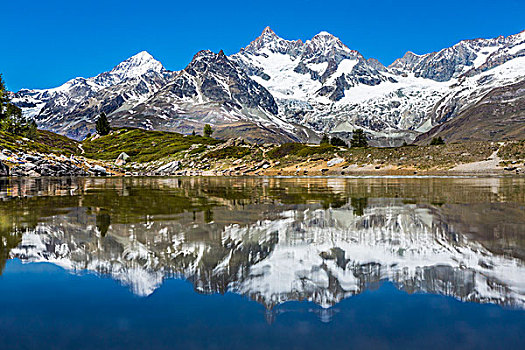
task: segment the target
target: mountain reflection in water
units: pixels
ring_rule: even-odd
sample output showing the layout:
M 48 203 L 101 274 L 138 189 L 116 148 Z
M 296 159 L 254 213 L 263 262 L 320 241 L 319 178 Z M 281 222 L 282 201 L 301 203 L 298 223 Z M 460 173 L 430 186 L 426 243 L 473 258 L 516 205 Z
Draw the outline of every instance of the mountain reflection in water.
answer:
M 19 259 L 23 262 L 49 262 L 75 272 L 87 271 L 112 277 L 140 296 L 148 296 L 161 286 L 165 278 L 183 278 L 189 280 L 198 293 L 224 293 L 228 291 L 244 295 L 264 305 L 269 310 L 286 301 L 307 300 L 326 308 L 387 280 L 408 293 L 429 293 L 452 296 L 463 301 L 498 304 L 525 309 L 525 181 L 517 178 L 465 179 L 438 178 L 388 179 L 301 178 L 297 179 L 261 178 L 132 178 L 83 179 L 12 179 L 0 181 L 0 272 L 8 259 Z M 329 319 L 332 311 L 319 309 L 321 319 Z

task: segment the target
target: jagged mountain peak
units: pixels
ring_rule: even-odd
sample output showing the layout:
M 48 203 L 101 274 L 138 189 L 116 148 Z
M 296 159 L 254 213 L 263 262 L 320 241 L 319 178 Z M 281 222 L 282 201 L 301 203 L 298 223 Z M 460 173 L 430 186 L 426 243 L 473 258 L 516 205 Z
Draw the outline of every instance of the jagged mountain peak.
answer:
M 340 39 L 332 34 L 325 31 L 321 31 L 321 32 L 317 34 L 310 40 L 306 42 L 306 45 L 315 43 L 317 45 L 325 46 L 331 48 L 335 48 L 333 47 L 347 51 L 352 51 L 345 45 L 344 45 Z
M 359 52 L 355 50 L 352 50 L 348 47 L 337 37 L 332 34 L 325 31 L 322 31 L 310 39 L 305 42 L 303 57 L 308 58 L 313 58 L 317 61 L 322 62 L 332 60 L 339 61 L 345 58 L 360 56 Z
M 265 27 L 261 35 L 262 36 L 277 36 L 273 30 L 268 26 L 266 27 Z
M 329 38 L 337 38 L 334 35 L 326 31 L 321 31 L 313 37 L 313 39 L 318 38 L 316 39 Z
M 197 72 L 201 73 L 210 69 L 215 70 L 220 70 L 228 67 L 229 70 L 236 69 L 228 58 L 221 49 L 219 53 L 215 53 L 209 50 L 202 50 L 195 54 L 192 60 L 184 70 L 185 71 L 193 75 Z
M 521 41 L 525 40 L 525 30 L 522 31 L 516 34 L 512 35 L 511 35 L 507 38 L 514 41 Z
M 192 61 L 203 59 L 227 59 L 227 58 L 223 50 L 222 49 L 217 53 L 216 53 L 210 50 L 202 50 L 196 53 L 193 58 Z
M 374 58 L 368 58 L 367 61 L 368 64 L 375 69 L 379 71 L 386 71 L 386 67 L 378 60 Z
M 271 52 L 285 54 L 289 54 L 293 55 L 297 54 L 298 49 L 304 44 L 301 40 L 294 40 L 292 41 L 284 39 L 278 36 L 270 27 L 266 27 L 263 31 L 259 37 L 258 37 L 242 50 L 243 51 L 254 54 L 258 54 L 265 49 Z
M 401 58 L 398 58 L 387 67 L 390 68 L 394 68 L 403 69 L 407 68 L 411 66 L 417 62 L 423 57 L 426 55 L 420 55 L 415 53 L 411 51 L 407 51 Z
M 151 71 L 160 72 L 164 70 L 164 68 L 160 62 L 156 60 L 153 56 L 146 51 L 141 51 L 115 66 L 109 73 L 112 75 L 116 75 L 122 78 L 136 77 L 146 73 L 146 72 Z
M 142 61 L 147 60 L 145 61 L 154 60 L 154 57 L 148 52 L 144 50 L 132 56 L 125 61 Z
M 194 55 L 192 61 L 193 61 L 202 57 L 209 57 L 213 55 L 216 55 L 210 50 L 200 50 Z

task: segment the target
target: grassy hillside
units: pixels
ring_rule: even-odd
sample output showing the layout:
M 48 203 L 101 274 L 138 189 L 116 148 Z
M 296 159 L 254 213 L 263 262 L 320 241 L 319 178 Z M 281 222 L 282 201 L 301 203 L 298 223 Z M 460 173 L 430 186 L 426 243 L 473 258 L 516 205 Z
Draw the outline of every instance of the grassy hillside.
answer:
M 408 167 L 415 167 L 421 169 L 427 169 L 435 167 L 452 167 L 457 164 L 481 161 L 486 160 L 494 151 L 498 150 L 498 145 L 490 142 L 466 142 L 462 143 L 448 143 L 444 145 L 426 146 L 409 146 L 390 148 L 354 148 L 350 149 L 344 154 L 345 158 L 353 163 L 362 164 L 386 164 Z
M 171 132 L 149 131 L 141 129 L 124 128 L 115 130 L 107 136 L 92 138 L 80 143 L 63 136 L 45 131 L 39 131 L 34 141 L 0 131 L 0 150 L 5 149 L 13 151 L 82 155 L 88 159 L 107 162 L 114 166 L 114 162 L 121 152 L 129 154 L 131 163 L 144 163 L 134 165 L 135 169 L 154 169 L 159 164 L 147 164 L 155 161 L 173 159 L 182 160 L 181 168 L 187 170 L 226 171 L 230 169 L 239 174 L 253 172 L 263 169 L 261 161 L 265 162 L 265 172 L 270 175 L 282 172 L 295 173 L 298 168 L 311 174 L 318 172 L 337 169 L 337 166 L 328 166 L 327 161 L 336 158 L 341 158 L 338 164 L 346 169 L 357 170 L 367 167 L 372 170 L 392 168 L 411 171 L 439 169 L 448 170 L 457 165 L 488 160 L 497 151 L 501 161 L 500 165 L 512 164 L 521 167 L 525 159 L 525 141 L 509 141 L 505 142 L 473 141 L 432 146 L 409 146 L 389 148 L 372 147 L 362 148 L 347 148 L 328 145 L 310 145 L 298 143 L 288 143 L 278 146 L 251 144 L 235 140 L 223 141 L 200 136 L 189 136 Z M 270 163 L 272 168 L 268 169 Z
M 82 146 L 85 151 L 84 157 L 102 160 L 115 160 L 121 152 L 127 153 L 134 162 L 147 162 L 160 159 L 188 149 L 194 144 L 211 145 L 215 145 L 221 143 L 222 141 L 200 136 L 186 136 L 178 133 L 155 131 L 149 131 L 141 129 L 124 128 L 114 131 L 110 134 L 96 139 L 89 139 L 83 142 Z
M 0 149 L 7 149 L 11 151 L 35 152 L 46 153 L 51 153 L 68 155 L 73 154 L 79 154 L 80 152 L 78 147 L 79 143 L 66 137 L 48 131 L 38 130 L 36 138 L 31 140 L 2 131 L 0 131 Z
M 436 167 L 449 168 L 457 164 L 486 160 L 491 154 L 499 148 L 498 143 L 488 142 L 466 142 L 462 143 L 449 143 L 444 145 L 430 146 L 409 146 L 386 148 L 388 147 L 344 148 L 340 148 L 329 145 L 315 146 L 293 143 L 285 144 L 274 148 L 267 152 L 269 159 L 280 160 L 282 165 L 289 165 L 301 162 L 323 159 L 328 160 L 336 156 L 342 157 L 349 163 L 363 166 L 367 164 L 382 165 L 392 165 L 402 167 L 412 167 L 420 169 L 428 169 Z M 518 141 L 506 146 L 502 159 L 520 159 L 517 153 L 522 145 Z
M 316 155 L 331 155 L 340 148 L 328 144 L 324 144 L 319 146 L 309 146 L 305 144 L 297 143 L 287 143 L 280 146 L 276 147 L 268 152 L 268 156 L 272 159 L 279 159 L 288 156 L 295 156 L 301 158 L 310 157 Z

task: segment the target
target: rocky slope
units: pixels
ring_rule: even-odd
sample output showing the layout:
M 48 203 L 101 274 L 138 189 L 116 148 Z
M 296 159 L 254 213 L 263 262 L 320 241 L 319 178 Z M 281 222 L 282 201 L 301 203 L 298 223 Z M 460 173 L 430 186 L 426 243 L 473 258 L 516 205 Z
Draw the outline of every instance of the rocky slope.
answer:
M 278 107 L 272 95 L 262 86 L 253 80 L 221 51 L 217 54 L 206 50 L 196 54 L 191 63 L 151 97 L 127 111 L 117 111 L 111 115 L 113 125 L 120 126 L 138 126 L 143 128 L 182 132 L 182 133 L 201 132 L 205 124 L 210 124 L 219 129 L 218 135 L 222 129 L 239 129 L 237 135 L 241 134 L 250 141 L 259 141 L 258 137 L 263 135 L 263 130 L 269 130 L 274 134 L 279 135 L 278 139 L 285 141 L 300 140 L 292 125 L 280 119 L 278 115 Z M 247 124 L 256 127 L 250 133 L 242 132 L 242 126 Z M 264 137 L 259 140 L 264 141 Z
M 523 138 L 525 134 L 525 80 L 521 80 L 520 82 L 506 86 L 493 88 L 478 101 L 464 108 L 456 117 L 436 126 L 424 134 L 420 135 L 416 138 L 416 143 L 425 144 L 435 137 L 441 137 L 448 142 L 469 141 L 473 140 L 477 141 L 490 140 L 513 140 Z
M 525 32 L 506 37 L 466 40 L 437 52 L 419 55 L 410 52 L 387 67 L 371 57 L 367 59 L 357 51 L 351 49 L 330 33 L 322 32 L 307 41 L 282 39 L 267 27 L 259 37 L 239 52 L 228 57 L 208 51 L 200 51 L 182 72 L 168 72 L 148 54 L 143 52 L 125 61 L 110 71 L 93 78 L 75 78 L 57 89 L 41 90 L 20 90 L 14 100 L 29 115 L 36 116 L 40 127 L 80 139 L 93 130 L 94 117 L 101 111 L 105 111 L 114 125 L 178 131 L 186 133 L 201 129 L 204 123 L 212 124 L 222 138 L 241 136 L 257 142 L 315 141 L 321 133 L 330 133 L 347 139 L 355 128 L 362 128 L 367 132 L 372 145 L 391 146 L 413 141 L 417 136 L 463 113 L 472 113 L 473 107 L 495 89 L 519 83 L 525 79 Z M 500 111 L 489 116 L 504 123 L 513 112 Z M 515 133 L 512 137 L 523 138 L 523 133 Z

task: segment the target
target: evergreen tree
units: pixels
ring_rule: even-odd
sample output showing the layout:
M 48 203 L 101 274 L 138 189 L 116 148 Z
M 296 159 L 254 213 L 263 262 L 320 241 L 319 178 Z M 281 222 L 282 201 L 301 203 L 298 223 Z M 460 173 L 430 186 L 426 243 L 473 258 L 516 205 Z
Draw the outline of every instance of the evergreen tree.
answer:
M 192 132 L 192 136 L 196 136 L 196 133 L 194 129 Z
M 23 136 L 30 138 L 34 138 L 36 135 L 36 122 L 23 116 L 22 111 L 20 108 L 10 102 L 9 96 L 3 79 L 0 73 L 0 130 L 6 131 L 13 134 Z
M 213 130 L 209 124 L 206 124 L 204 127 L 203 133 L 204 131 L 204 136 L 209 137 L 213 134 Z
M 329 137 L 325 134 L 323 134 L 323 136 L 320 142 L 321 145 L 325 144 L 329 144 L 330 142 L 330 141 Z
M 111 130 L 109 122 L 105 113 L 103 112 L 102 112 L 96 122 L 96 130 L 99 135 L 103 136 L 108 135 Z
M 9 102 L 9 100 L 8 93 L 2 76 L 0 73 L 0 121 L 6 118 L 7 117 L 5 113 L 6 108 Z
M 367 147 L 368 145 L 367 139 L 365 134 L 363 130 L 361 129 L 355 129 L 353 133 L 352 138 L 350 142 L 351 147 Z
M 346 142 L 340 138 L 336 137 L 332 137 L 330 141 L 330 144 L 334 146 L 343 147 L 348 147 Z
M 24 132 L 26 138 L 33 139 L 37 136 L 37 125 L 36 123 L 32 118 L 27 124 L 26 130 Z

